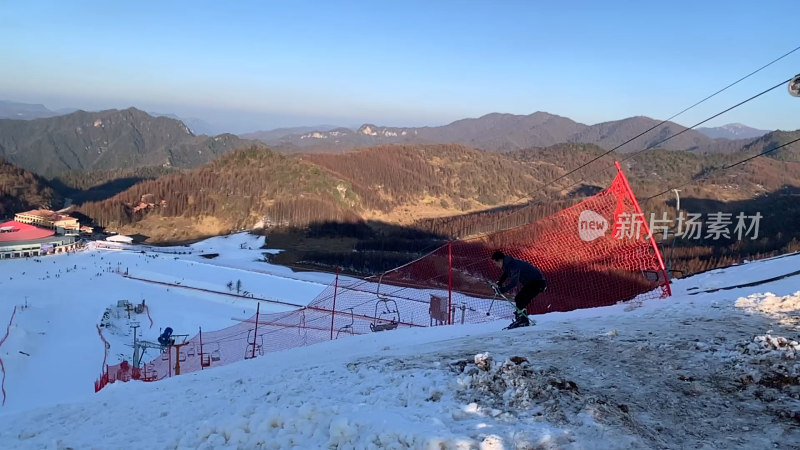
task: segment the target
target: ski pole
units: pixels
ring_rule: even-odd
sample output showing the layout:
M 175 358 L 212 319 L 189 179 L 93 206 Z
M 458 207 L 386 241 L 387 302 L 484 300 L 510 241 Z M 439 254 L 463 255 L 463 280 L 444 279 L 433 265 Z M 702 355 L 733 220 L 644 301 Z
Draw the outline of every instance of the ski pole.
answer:
M 493 305 L 498 296 L 498 292 L 495 284 L 491 282 L 487 281 L 487 284 L 493 289 L 494 293 L 494 295 L 491 302 L 489 307 L 486 313 L 487 316 L 490 316 L 490 312 L 491 312 Z
M 493 305 L 494 301 L 499 297 L 509 303 L 512 308 L 522 315 L 526 315 L 527 317 L 527 312 L 521 310 L 516 306 L 515 302 L 507 297 L 500 291 L 498 286 L 494 283 L 487 281 L 487 282 L 494 290 L 495 294 L 490 305 L 489 312 Z M 488 311 L 486 316 L 490 315 Z

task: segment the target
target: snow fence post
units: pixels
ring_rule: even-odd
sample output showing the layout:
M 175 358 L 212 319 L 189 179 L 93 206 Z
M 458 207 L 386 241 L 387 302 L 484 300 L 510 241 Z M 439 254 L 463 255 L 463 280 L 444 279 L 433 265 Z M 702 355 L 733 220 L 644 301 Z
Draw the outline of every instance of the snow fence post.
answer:
M 331 312 L 332 314 L 331 321 L 330 340 L 334 339 L 333 335 L 334 321 L 336 301 L 338 286 L 339 270 L 341 269 L 337 265 L 336 270 L 335 282 L 334 287 L 333 304 Z
M 258 324 L 260 309 L 260 302 L 257 303 L 257 308 L 255 324 L 254 336 L 253 345 L 252 355 L 251 358 L 255 358 L 255 351 L 257 340 L 257 334 Z
M 201 360 L 201 371 L 204 370 L 203 361 L 203 348 L 202 333 L 202 329 L 203 328 L 199 327 L 199 336 L 200 352 L 199 356 Z
M 449 241 L 448 244 L 448 324 L 453 325 L 452 308 L 452 241 Z

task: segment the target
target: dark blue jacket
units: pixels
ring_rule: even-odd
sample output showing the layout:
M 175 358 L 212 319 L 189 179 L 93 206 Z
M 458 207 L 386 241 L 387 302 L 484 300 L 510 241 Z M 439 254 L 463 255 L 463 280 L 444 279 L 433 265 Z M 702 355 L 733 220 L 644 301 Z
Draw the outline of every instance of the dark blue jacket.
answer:
M 534 281 L 544 281 L 545 279 L 540 269 L 525 261 L 505 255 L 502 266 L 503 273 L 500 279 L 497 283 L 502 293 L 506 293 L 515 287 L 518 283 L 523 286 Z M 507 286 L 503 286 L 503 281 L 510 280 Z

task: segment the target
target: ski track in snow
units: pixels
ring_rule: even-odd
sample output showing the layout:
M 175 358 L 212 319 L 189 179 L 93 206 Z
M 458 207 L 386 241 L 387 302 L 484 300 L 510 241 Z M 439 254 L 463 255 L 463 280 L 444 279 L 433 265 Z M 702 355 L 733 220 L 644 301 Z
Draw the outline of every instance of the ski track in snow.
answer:
M 657 448 L 742 449 L 800 449 L 800 338 L 797 318 L 800 311 L 800 281 L 795 277 L 753 287 L 691 296 L 692 288 L 706 289 L 769 278 L 797 265 L 800 256 L 736 266 L 675 282 L 673 299 L 647 301 L 635 309 L 623 305 L 536 316 L 537 326 L 498 332 L 506 323 L 400 330 L 353 337 L 271 354 L 251 360 L 153 383 L 116 383 L 93 395 L 89 378 L 85 390 L 63 398 L 64 403 L 3 414 L 0 408 L 0 448 L 195 448 L 210 449 L 283 448 L 644 449 Z M 36 334 L 30 310 L 23 311 L 2 351 L 4 360 L 29 338 L 45 344 L 46 334 Z M 70 320 L 92 326 L 96 342 L 91 354 L 103 352 L 93 326 L 102 314 L 96 302 Z M 56 352 L 49 352 L 35 370 L 59 369 Z M 160 314 L 175 313 L 154 300 Z M 0 323 L 11 313 L 3 302 Z M 15 356 L 8 360 L 24 365 L 26 360 Z M 225 305 L 205 302 L 221 312 Z M 63 384 L 60 389 L 75 389 L 74 384 Z M 21 376 L 21 367 L 9 376 Z M 46 317 L 56 323 L 57 313 Z

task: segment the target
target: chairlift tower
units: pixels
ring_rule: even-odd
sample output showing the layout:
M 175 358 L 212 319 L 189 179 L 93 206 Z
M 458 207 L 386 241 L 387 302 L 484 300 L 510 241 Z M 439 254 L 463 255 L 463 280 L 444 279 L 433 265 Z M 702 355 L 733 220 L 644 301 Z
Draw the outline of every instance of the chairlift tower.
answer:
M 137 330 L 140 326 L 140 323 L 137 321 L 131 321 L 129 325 L 133 332 L 133 357 L 134 367 L 137 367 L 136 363 L 138 355 L 139 348 L 137 344 Z
M 164 352 L 165 347 L 158 343 L 153 342 L 149 341 L 140 340 L 136 340 L 134 347 L 134 351 L 133 366 L 138 369 L 141 365 L 141 362 L 147 349 L 154 349 L 160 352 Z
M 171 343 L 170 348 L 174 347 L 176 349 L 175 354 L 176 355 L 174 371 L 175 375 L 180 375 L 180 364 L 181 360 L 180 356 L 181 348 L 186 345 L 190 344 L 190 342 L 187 342 L 188 334 L 184 335 L 173 335 L 174 339 L 172 345 Z M 186 359 L 184 356 L 184 360 Z
M 188 334 L 178 335 L 172 334 L 168 345 L 164 345 L 156 342 L 135 339 L 134 346 L 133 366 L 137 368 L 141 367 L 141 362 L 147 349 L 153 349 L 157 350 L 162 354 L 165 361 L 171 358 L 172 347 L 176 347 L 176 361 L 175 366 L 169 368 L 175 370 L 176 375 L 180 375 L 180 362 L 182 361 L 180 357 L 180 349 L 191 342 L 187 342 Z

